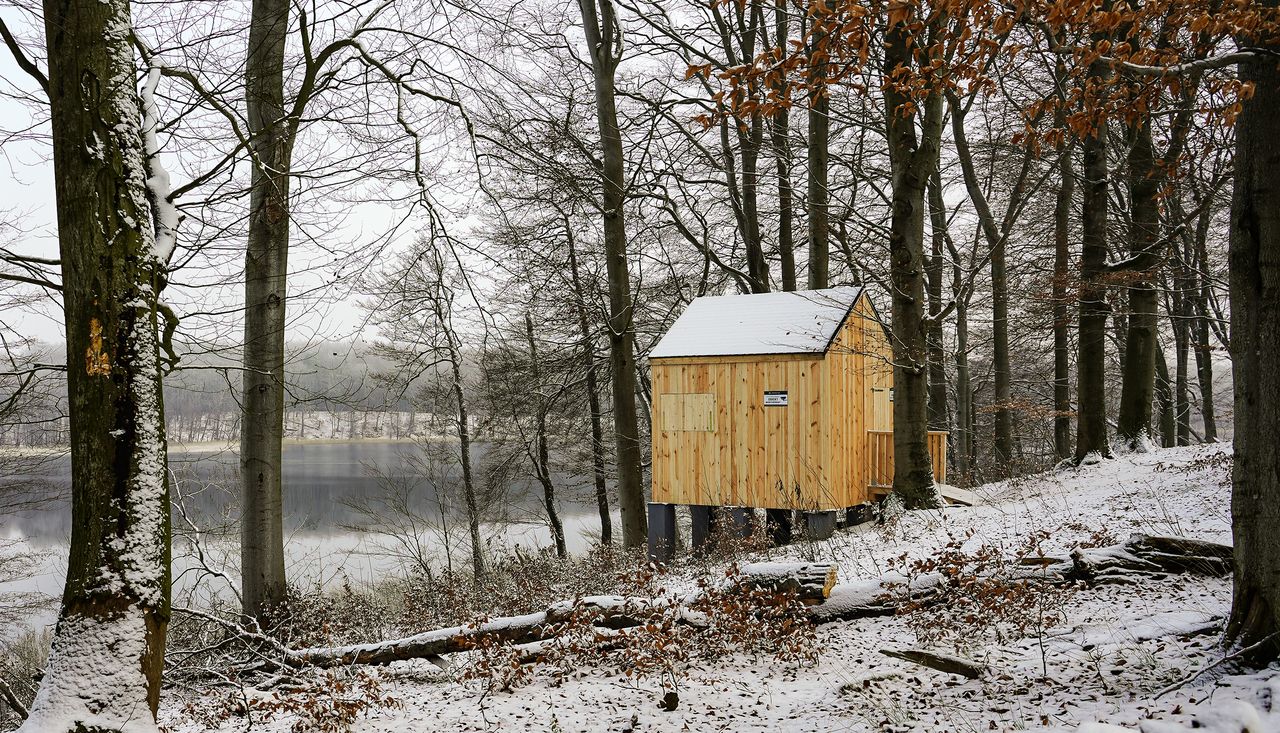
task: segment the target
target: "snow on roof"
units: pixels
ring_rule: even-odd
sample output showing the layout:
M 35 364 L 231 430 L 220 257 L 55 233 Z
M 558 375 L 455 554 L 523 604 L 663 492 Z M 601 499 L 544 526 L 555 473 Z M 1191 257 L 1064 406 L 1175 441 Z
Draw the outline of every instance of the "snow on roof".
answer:
M 848 286 L 819 290 L 695 298 L 650 353 L 650 358 L 810 353 L 825 353 L 834 336 L 863 291 L 861 287 Z

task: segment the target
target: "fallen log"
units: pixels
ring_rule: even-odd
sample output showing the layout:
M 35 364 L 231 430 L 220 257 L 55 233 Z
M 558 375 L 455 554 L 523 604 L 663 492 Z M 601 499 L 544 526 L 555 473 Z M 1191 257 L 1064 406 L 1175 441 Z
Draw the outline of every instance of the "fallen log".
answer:
M 1216 577 L 1221 577 L 1232 573 L 1232 548 L 1228 545 L 1182 537 L 1156 536 L 1134 534 L 1125 543 L 1099 548 L 1078 548 L 1071 553 L 1071 567 L 1066 574 L 1069 579 L 1098 583 L 1117 582 L 1132 582 L 1135 575 L 1161 575 L 1171 573 L 1191 573 Z
M 1186 572 L 1217 577 L 1225 576 L 1233 571 L 1233 546 L 1206 541 L 1181 537 L 1134 535 L 1126 544 L 1132 551 L 1171 572 Z
M 1214 542 L 1185 537 L 1167 536 L 1133 535 L 1129 541 L 1158 552 L 1190 556 L 1211 557 L 1226 560 L 1233 560 L 1233 546 Z
M 884 577 L 843 584 L 835 587 L 825 602 L 810 609 L 810 617 L 818 624 L 857 619 L 895 615 L 903 603 L 923 601 L 935 595 L 944 578 L 936 572 L 919 576 L 908 582 L 907 577 L 894 573 L 888 573 Z
M 766 590 L 782 593 L 794 593 L 799 600 L 807 605 L 820 604 L 828 598 L 837 580 L 837 565 L 830 563 L 762 563 L 749 563 L 742 567 L 736 580 L 736 585 L 741 588 Z
M 980 678 L 986 669 L 983 665 L 960 657 L 917 649 L 894 650 L 890 649 L 881 649 L 880 653 L 886 656 L 904 660 L 950 674 L 954 674 L 973 679 Z
M 384 665 L 399 661 L 437 657 L 471 649 L 482 641 L 524 644 L 543 640 L 555 635 L 561 625 L 575 618 L 594 625 L 615 630 L 637 626 L 643 623 L 645 609 L 651 605 L 648 600 L 613 596 L 586 597 L 578 601 L 564 601 L 554 604 L 544 611 L 519 616 L 495 618 L 491 620 L 430 631 L 399 639 L 365 644 L 292 650 L 285 656 L 284 663 L 294 667 L 310 666 L 323 668 L 353 665 Z

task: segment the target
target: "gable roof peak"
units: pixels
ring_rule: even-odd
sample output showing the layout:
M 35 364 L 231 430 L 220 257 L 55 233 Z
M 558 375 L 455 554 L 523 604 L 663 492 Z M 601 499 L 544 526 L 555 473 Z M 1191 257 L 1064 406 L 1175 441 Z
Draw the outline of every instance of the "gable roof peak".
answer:
M 693 300 L 650 353 L 650 358 L 792 354 L 825 354 L 837 332 L 864 292 L 864 287 L 844 286 L 819 290 L 785 291 L 744 295 L 704 296 Z

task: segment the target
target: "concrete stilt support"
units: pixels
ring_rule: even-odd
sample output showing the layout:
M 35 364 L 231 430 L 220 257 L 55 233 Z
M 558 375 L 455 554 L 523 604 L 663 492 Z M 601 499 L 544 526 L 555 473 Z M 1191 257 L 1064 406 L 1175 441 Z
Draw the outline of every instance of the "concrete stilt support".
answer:
M 836 524 L 836 511 L 826 511 L 804 512 L 806 539 L 817 540 L 829 539 L 834 532 Z
M 753 510 L 749 508 L 737 507 L 725 509 L 728 519 L 728 531 L 732 532 L 737 536 L 745 538 L 750 536 L 753 530 L 754 516 Z
M 792 540 L 792 509 L 766 509 L 766 520 L 770 538 L 775 547 L 789 544 Z
M 648 557 L 651 562 L 668 563 L 673 559 L 676 539 L 675 506 L 671 504 L 650 502 L 648 506 Z
M 713 508 L 709 506 L 689 505 L 691 520 L 691 547 L 694 553 L 699 553 L 710 543 L 713 526 Z

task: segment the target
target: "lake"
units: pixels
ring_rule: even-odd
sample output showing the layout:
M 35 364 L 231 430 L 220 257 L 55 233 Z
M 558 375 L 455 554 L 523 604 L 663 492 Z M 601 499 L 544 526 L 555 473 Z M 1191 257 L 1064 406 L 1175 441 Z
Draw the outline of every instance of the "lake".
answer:
M 427 460 L 427 455 L 446 454 L 457 447 L 446 443 L 422 445 L 408 441 L 297 441 L 285 444 L 283 466 L 287 569 L 291 582 L 331 584 L 345 577 L 364 583 L 403 570 L 403 561 L 384 552 L 385 539 L 352 528 L 370 521 L 352 506 L 395 492 L 405 492 L 410 508 L 426 517 L 438 516 L 439 504 L 458 505 L 459 500 L 435 489 L 435 485 L 456 485 L 456 471 L 447 460 Z M 234 576 L 240 550 L 231 526 L 238 513 L 238 455 L 235 447 L 219 443 L 170 447 L 170 467 L 187 512 L 201 529 L 215 534 L 220 526 L 228 536 L 208 542 L 216 561 Z M 0 592 L 33 590 L 56 596 L 61 593 L 70 531 L 70 511 L 66 498 L 70 480 L 70 460 L 63 455 L 43 462 L 27 474 L 46 480 L 62 496 L 43 509 L 0 517 L 0 538 L 43 552 L 46 560 L 30 577 L 0 585 Z M 486 537 L 493 547 L 547 547 L 552 544 L 540 504 L 529 477 L 519 475 L 506 477 L 493 512 L 504 520 L 486 526 Z M 560 508 L 570 552 L 584 551 L 598 534 L 599 520 L 589 485 L 558 475 L 557 482 L 565 499 Z M 179 540 L 175 549 L 175 578 L 193 578 Z M 444 564 L 440 533 L 428 530 L 423 537 L 427 548 L 437 550 L 437 563 Z M 473 447 L 473 460 L 478 466 L 489 452 L 486 444 Z M 454 548 L 454 564 L 469 568 L 469 554 Z M 175 535 L 181 533 L 184 521 L 174 512 Z M 33 626 L 53 620 L 49 618 L 33 619 Z

